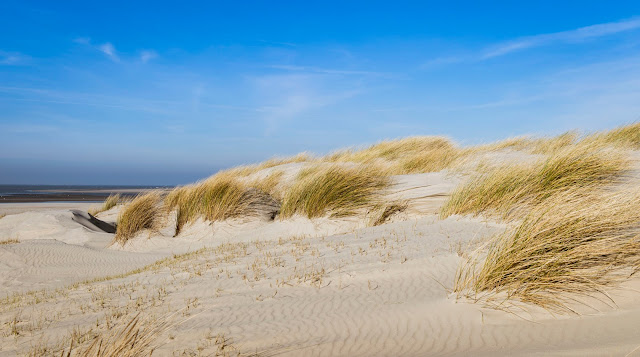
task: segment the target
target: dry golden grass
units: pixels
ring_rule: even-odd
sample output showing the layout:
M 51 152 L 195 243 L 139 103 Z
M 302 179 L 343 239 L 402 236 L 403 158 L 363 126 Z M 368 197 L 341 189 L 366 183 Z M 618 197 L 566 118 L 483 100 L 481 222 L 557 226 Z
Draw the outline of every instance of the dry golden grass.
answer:
M 389 179 L 385 176 L 381 175 L 375 167 L 370 165 L 348 166 L 333 164 L 327 165 L 316 165 L 301 171 L 296 181 L 290 189 L 285 193 L 280 213 L 281 218 L 291 217 L 295 214 L 302 214 L 310 218 L 323 216 L 327 214 L 334 216 L 341 216 L 350 215 L 361 209 L 372 207 L 380 197 L 381 190 L 385 189 L 389 184 Z
M 143 195 L 139 195 L 128 204 L 124 208 L 119 215 L 117 225 L 116 233 L 114 241 L 123 245 L 131 238 L 139 232 L 146 229 L 156 229 L 162 216 L 162 210 L 159 204 L 161 200 L 159 194 L 155 192 L 151 192 Z
M 331 162 L 353 162 L 365 164 L 375 164 L 388 167 L 386 171 L 390 175 L 401 174 L 418 173 L 439 171 L 448 167 L 459 156 L 459 151 L 448 138 L 429 136 L 420 136 L 401 139 L 384 141 L 361 150 L 342 150 L 326 156 L 321 160 Z
M 454 191 L 441 210 L 441 216 L 446 217 L 453 214 L 479 214 L 489 210 L 506 218 L 514 214 L 513 210 L 517 205 L 535 204 L 555 194 L 575 188 L 591 189 L 616 182 L 629 167 L 630 163 L 626 155 L 622 152 L 594 144 L 584 145 L 570 146 L 559 150 L 545 159 L 535 163 L 488 168 L 485 172 L 475 175 Z
M 178 213 L 176 232 L 180 231 L 185 224 L 199 218 L 211 221 L 223 220 L 236 217 L 260 215 L 265 213 L 272 214 L 278 210 L 278 203 L 267 193 L 259 189 L 251 187 L 234 177 L 232 173 L 222 172 L 196 185 L 178 188 L 169 193 L 165 200 L 165 206 L 169 209 L 177 209 Z
M 248 183 L 248 186 L 255 188 L 268 194 L 275 198 L 275 199 L 282 200 L 283 193 L 282 189 L 278 187 L 285 172 L 281 171 L 275 171 L 263 178 L 254 180 Z
M 500 141 L 494 143 L 471 147 L 465 149 L 463 154 L 468 155 L 475 153 L 498 151 L 508 149 L 519 151 L 529 152 L 533 154 L 551 154 L 561 149 L 576 143 L 579 137 L 578 133 L 574 131 L 570 131 L 554 137 L 529 137 L 525 136 L 510 138 Z
M 487 301 L 494 299 L 493 304 L 502 305 L 506 299 L 514 298 L 550 309 L 567 310 L 578 295 L 592 296 L 595 292 L 607 296 L 603 289 L 607 286 L 614 285 L 626 278 L 640 267 L 640 191 L 624 192 L 601 191 L 585 196 L 584 192 L 573 190 L 554 197 L 535 207 L 516 228 L 495 237 L 489 245 L 487 256 L 478 268 L 478 257 L 472 258 L 459 270 L 454 289 L 459 294 Z M 498 298 L 495 293 L 505 293 Z
M 640 149 L 640 121 L 635 123 L 620 127 L 607 132 L 593 134 L 583 140 L 587 142 L 597 142 L 635 149 Z
M 315 160 L 313 156 L 307 152 L 303 152 L 291 157 L 281 158 L 276 157 L 268 160 L 256 165 L 257 169 L 260 170 L 277 166 L 291 163 L 310 162 Z
M 19 243 L 19 240 L 14 238 L 8 238 L 10 239 L 0 240 L 0 245 L 15 244 Z
M 307 162 L 311 162 L 316 160 L 313 156 L 308 153 L 304 152 L 291 157 L 280 158 L 276 157 L 263 162 L 258 164 L 246 165 L 239 166 L 219 172 L 218 174 L 222 174 L 231 176 L 239 178 L 242 177 L 246 177 L 259 171 L 265 169 L 273 167 L 290 163 Z
M 150 356 L 154 353 L 154 348 L 153 344 L 159 336 L 170 327 L 170 323 L 166 320 L 141 319 L 141 313 L 138 313 L 130 320 L 112 328 L 94 338 L 91 343 L 86 346 L 79 346 L 75 349 L 72 339 L 68 351 L 63 350 L 60 356 L 101 357 L 109 357 L 114 356 L 131 357 Z
M 397 214 L 405 211 L 408 207 L 408 203 L 404 201 L 400 202 L 394 202 L 387 204 L 379 205 L 378 207 L 374 207 L 373 211 L 373 215 L 369 223 L 372 226 L 376 226 L 381 225 L 385 223 L 393 216 Z
M 121 201 L 121 197 L 120 194 L 111 194 L 111 195 L 107 197 L 102 206 L 98 209 L 94 209 L 89 211 L 90 214 L 95 215 L 101 212 L 106 211 L 114 207 Z
M 7 214 L 0 214 L 0 219 L 4 218 L 6 215 Z

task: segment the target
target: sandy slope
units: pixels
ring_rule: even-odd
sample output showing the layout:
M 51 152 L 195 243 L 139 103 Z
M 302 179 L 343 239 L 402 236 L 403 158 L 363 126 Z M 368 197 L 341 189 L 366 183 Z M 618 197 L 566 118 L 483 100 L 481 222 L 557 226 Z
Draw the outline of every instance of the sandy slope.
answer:
M 224 351 L 258 352 L 262 355 L 321 356 L 525 355 L 627 355 L 640 345 L 640 305 L 639 282 L 633 279 L 622 289 L 610 292 L 619 306 L 612 307 L 596 301 L 588 301 L 595 309 L 580 307 L 581 316 L 554 315 L 528 305 L 517 315 L 457 299 L 448 293 L 463 255 L 492 235 L 507 228 L 504 224 L 460 217 L 439 220 L 433 213 L 461 178 L 443 173 L 398 176 L 389 197 L 410 200 L 410 209 L 382 226 L 369 227 L 360 219 L 294 219 L 274 222 L 258 221 L 196 222 L 179 236 L 142 234 L 124 247 L 109 247 L 110 235 L 91 233 L 73 223 L 66 211 L 29 212 L 0 218 L 0 240 L 20 234 L 18 244 L 0 245 L 0 286 L 6 299 L 0 306 L 0 356 L 36 351 L 38 347 L 53 346 L 75 330 L 79 341 L 111 329 L 119 321 L 125 321 L 140 310 L 147 316 L 171 319 L 171 327 L 157 336 L 159 347 L 153 355 L 215 355 L 225 341 Z M 153 262 L 164 256 L 169 259 L 131 275 L 69 287 L 74 282 L 126 272 Z M 117 209 L 102 215 L 104 219 L 114 219 Z M 47 288 L 31 295 L 12 293 Z M 197 251 L 184 257 L 173 255 Z

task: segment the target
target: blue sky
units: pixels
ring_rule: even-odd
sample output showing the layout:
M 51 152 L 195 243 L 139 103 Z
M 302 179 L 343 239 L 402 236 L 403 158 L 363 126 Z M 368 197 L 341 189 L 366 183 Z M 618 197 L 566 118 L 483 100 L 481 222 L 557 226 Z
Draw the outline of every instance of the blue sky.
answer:
M 60 184 L 183 184 L 203 178 L 221 168 L 307 151 L 325 153 L 341 147 L 369 144 L 383 139 L 415 135 L 445 135 L 462 144 L 474 144 L 522 134 L 555 134 L 575 128 L 592 131 L 640 120 L 640 1 L 627 1 L 450 2 L 281 2 L 43 1 L 1 1 L 0 6 L 0 183 Z

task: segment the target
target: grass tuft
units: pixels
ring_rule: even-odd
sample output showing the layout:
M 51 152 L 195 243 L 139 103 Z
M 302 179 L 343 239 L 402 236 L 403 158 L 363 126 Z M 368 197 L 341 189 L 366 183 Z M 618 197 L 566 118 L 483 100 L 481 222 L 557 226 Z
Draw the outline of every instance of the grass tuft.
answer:
M 118 218 L 116 233 L 114 241 L 123 245 L 131 238 L 141 231 L 147 229 L 156 229 L 162 214 L 162 210 L 160 206 L 160 195 L 154 191 L 143 195 L 139 195 L 124 207 Z
M 98 209 L 90 210 L 89 213 L 93 215 L 106 211 L 116 206 L 121 200 L 121 195 L 119 194 L 112 194 L 106 198 L 102 206 Z
M 448 167 L 458 158 L 459 151 L 448 138 L 433 136 L 419 136 L 395 140 L 383 141 L 362 150 L 343 150 L 329 155 L 323 159 L 330 162 L 354 162 L 364 164 L 375 164 L 388 167 L 387 174 L 401 174 L 418 173 L 439 171 Z
M 211 177 L 203 182 L 195 185 L 178 188 L 169 193 L 165 200 L 165 205 L 169 210 L 177 208 L 178 214 L 176 232 L 177 235 L 185 224 L 199 218 L 211 221 L 215 221 L 244 216 L 253 216 L 264 214 L 275 215 L 278 209 L 279 204 L 267 193 L 258 188 L 251 187 L 234 177 L 232 173 L 222 172 Z
M 602 191 L 589 195 L 574 190 L 556 196 L 535 207 L 516 228 L 495 237 L 490 244 L 486 258 L 477 269 L 477 256 L 471 259 L 459 270 L 455 284 L 454 291 L 465 296 L 478 299 L 484 294 L 506 293 L 500 299 L 516 298 L 524 302 L 532 303 L 548 309 L 571 311 L 570 306 L 578 294 L 590 296 L 600 293 L 607 298 L 604 288 L 618 283 L 637 270 L 640 264 L 640 191 L 628 192 L 608 192 Z
M 629 168 L 630 162 L 622 152 L 592 144 L 571 146 L 559 150 L 545 159 L 531 164 L 487 168 L 486 171 L 474 176 L 454 191 L 441 210 L 441 216 L 445 217 L 455 214 L 479 214 L 486 211 L 494 211 L 505 218 L 513 214 L 517 205 L 538 203 L 551 196 L 575 188 L 582 188 L 586 189 L 595 188 L 618 181 L 623 173 Z
M 73 350 L 74 356 L 89 357 L 96 357 L 119 356 L 127 357 L 144 356 L 151 356 L 154 351 L 153 344 L 159 336 L 170 327 L 170 323 L 165 320 L 141 319 L 139 313 L 130 320 L 117 326 L 109 331 L 96 337 L 89 346 L 74 349 L 72 342 L 67 355 L 70 356 Z M 65 351 L 61 351 L 63 356 Z
M 406 211 L 408 207 L 408 203 L 405 201 L 401 201 L 378 206 L 374 210 L 374 214 L 369 223 L 372 226 L 376 226 L 384 224 L 393 216 L 400 213 Z
M 319 217 L 329 214 L 334 217 L 350 215 L 361 209 L 372 207 L 380 197 L 380 192 L 389 185 L 388 177 L 381 175 L 373 165 L 362 165 L 349 167 L 336 164 L 317 165 L 301 170 L 294 184 L 285 193 L 280 213 L 281 218 L 291 217 L 295 214 L 302 214 L 310 218 Z
M 640 149 L 640 121 L 635 123 L 620 127 L 604 133 L 597 133 L 586 138 L 585 141 L 592 141 L 615 145 L 616 146 L 636 149 Z

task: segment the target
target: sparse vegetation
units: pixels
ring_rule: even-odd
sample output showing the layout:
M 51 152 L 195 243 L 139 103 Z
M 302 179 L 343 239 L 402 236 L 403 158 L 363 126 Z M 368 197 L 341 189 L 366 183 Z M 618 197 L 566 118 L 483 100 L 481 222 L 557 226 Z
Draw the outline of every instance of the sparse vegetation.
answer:
M 405 211 L 408 207 L 408 202 L 392 202 L 394 203 L 385 204 L 381 205 L 374 210 L 374 214 L 370 222 L 370 226 L 376 226 L 381 225 L 385 223 L 393 216 L 397 214 Z
M 445 217 L 454 214 L 479 214 L 483 212 L 492 211 L 506 217 L 512 215 L 517 205 L 535 204 L 555 194 L 576 188 L 582 188 L 586 193 L 590 189 L 600 187 L 617 181 L 629 166 L 629 161 L 624 153 L 599 145 L 576 145 L 561 149 L 546 159 L 530 164 L 495 167 L 472 177 L 464 184 L 453 192 L 450 198 L 442 208 L 441 215 Z
M 0 240 L 0 245 L 12 244 L 16 244 L 19 243 L 19 240 L 14 238 L 8 238 L 10 239 Z
M 121 197 L 120 194 L 110 194 L 112 195 L 108 196 L 101 207 L 97 209 L 89 210 L 89 213 L 93 215 L 106 211 L 116 206 L 121 201 Z
M 329 165 L 316 165 L 301 171 L 296 181 L 290 189 L 285 193 L 280 213 L 280 218 L 286 218 L 296 214 L 302 214 L 310 218 L 322 216 L 328 214 L 334 216 L 343 216 L 352 214 L 361 209 L 372 207 L 380 197 L 381 190 L 389 185 L 389 178 L 381 174 L 372 165 L 346 166 L 337 164 Z
M 162 216 L 162 211 L 160 205 L 160 195 L 154 191 L 143 195 L 139 195 L 134 199 L 123 209 L 118 218 L 116 235 L 113 241 L 124 245 L 125 242 L 139 232 L 146 229 L 152 229 L 157 228 L 159 222 Z
M 477 299 L 484 296 L 504 292 L 500 300 L 514 298 L 550 309 L 570 309 L 567 303 L 576 301 L 575 295 L 589 295 L 601 292 L 606 299 L 605 287 L 617 283 L 626 278 L 640 266 L 640 191 L 614 193 L 603 191 L 585 196 L 583 192 L 574 190 L 556 196 L 535 207 L 517 227 L 494 238 L 489 247 L 487 256 L 477 269 L 477 256 L 462 267 L 458 274 L 454 289 L 457 293 Z

